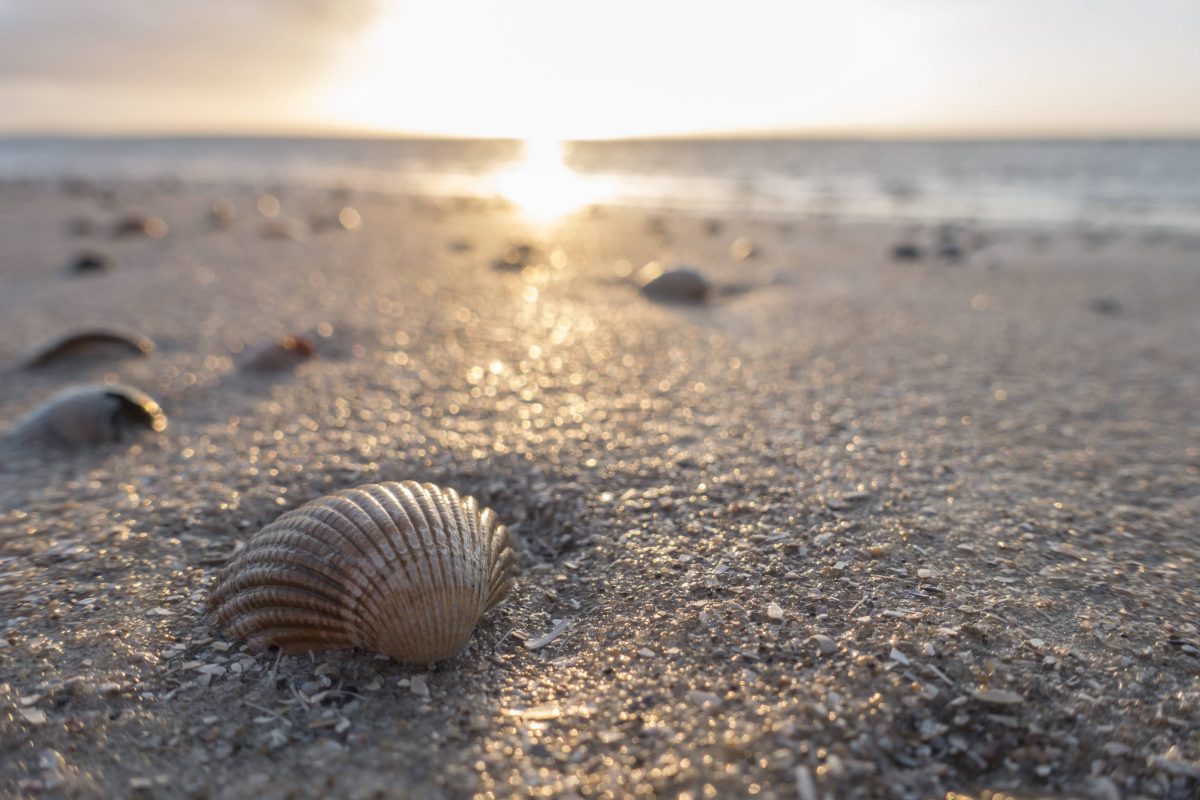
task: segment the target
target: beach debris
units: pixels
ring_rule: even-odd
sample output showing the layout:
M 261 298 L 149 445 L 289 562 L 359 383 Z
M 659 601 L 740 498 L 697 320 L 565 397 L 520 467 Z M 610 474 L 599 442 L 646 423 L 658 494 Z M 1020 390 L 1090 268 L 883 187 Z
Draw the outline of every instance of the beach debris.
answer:
M 821 655 L 830 655 L 837 652 L 838 647 L 835 641 L 829 636 L 822 634 L 816 634 L 811 637 L 811 641 L 817 645 L 818 650 Z
M 538 650 L 547 646 L 553 642 L 569 629 L 570 625 L 570 620 L 559 620 L 550 631 L 542 636 L 531 639 L 524 642 L 524 647 L 529 650 L 534 651 Z
M 1089 308 L 1096 313 L 1115 316 L 1121 314 L 1124 310 L 1124 306 L 1117 298 L 1107 295 L 1093 297 L 1089 303 Z
M 1024 702 L 1024 697 L 1012 691 L 1000 689 L 987 689 L 985 690 L 977 690 L 972 693 L 975 699 L 986 704 L 1003 706 L 1020 704 Z
M 309 226 L 303 220 L 285 217 L 270 217 L 263 222 L 261 229 L 263 235 L 268 238 L 292 240 L 299 241 L 307 238 L 310 232 Z
M 698 271 L 689 267 L 680 267 L 665 271 L 657 262 L 648 262 L 634 277 L 644 297 L 661 302 L 692 303 L 703 303 L 710 294 L 710 282 Z
M 241 365 L 241 369 L 248 371 L 275 372 L 289 370 L 314 357 L 316 353 L 316 347 L 312 339 L 288 334 L 277 338 L 252 350 Z
M 525 243 L 514 243 L 503 255 L 492 262 L 492 267 L 497 270 L 504 271 L 517 271 L 529 265 L 537 255 L 537 250 L 532 245 Z
M 146 394 L 132 387 L 100 384 L 75 387 L 65 390 L 34 409 L 16 423 L 5 439 L 22 447 L 47 447 L 72 448 L 122 441 L 127 435 L 147 429 L 157 432 L 166 429 L 167 421 L 159 405 Z
M 95 251 L 85 251 L 76 255 L 68 265 L 68 271 L 73 274 L 80 275 L 88 275 L 108 271 L 115 265 L 115 261 L 109 256 Z
M 117 220 L 112 227 L 112 237 L 117 238 L 124 238 L 136 236 L 143 236 L 155 240 L 164 238 L 168 232 L 167 223 L 159 217 L 140 214 L 129 214 Z
M 209 211 L 209 218 L 214 227 L 223 228 L 229 227 L 235 220 L 237 214 L 235 205 L 230 199 L 222 198 L 214 201 L 210 206 Z
M 923 258 L 923 251 L 921 247 L 914 243 L 903 242 L 893 245 L 891 252 L 891 258 L 895 261 L 917 261 Z
M 433 663 L 461 652 L 483 614 L 504 599 L 515 581 L 516 559 L 509 533 L 490 509 L 481 509 L 473 497 L 461 497 L 455 490 L 409 481 L 365 485 L 320 498 L 287 513 L 257 533 L 220 574 L 209 600 L 222 627 L 253 647 L 278 646 L 288 652 L 358 647 L 383 653 L 404 663 Z
M 749 238 L 741 237 L 734 240 L 730 246 L 730 254 L 733 259 L 737 261 L 745 261 L 758 255 L 758 250 L 755 244 Z
M 54 340 L 36 349 L 21 365 L 21 369 L 36 369 L 60 363 L 147 355 L 155 349 L 155 344 L 149 338 L 113 331 L 96 329 L 74 332 Z

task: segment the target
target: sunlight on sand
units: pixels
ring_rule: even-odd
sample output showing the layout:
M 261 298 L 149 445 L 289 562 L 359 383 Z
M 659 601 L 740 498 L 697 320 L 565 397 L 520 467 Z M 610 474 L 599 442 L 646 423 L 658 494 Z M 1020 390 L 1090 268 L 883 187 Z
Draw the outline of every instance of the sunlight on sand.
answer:
M 553 140 L 530 139 L 525 141 L 522 158 L 511 166 L 504 168 L 490 176 L 489 189 L 518 206 L 533 223 L 549 224 L 586 205 L 600 201 L 612 193 L 604 179 L 584 177 L 565 164 L 566 143 Z

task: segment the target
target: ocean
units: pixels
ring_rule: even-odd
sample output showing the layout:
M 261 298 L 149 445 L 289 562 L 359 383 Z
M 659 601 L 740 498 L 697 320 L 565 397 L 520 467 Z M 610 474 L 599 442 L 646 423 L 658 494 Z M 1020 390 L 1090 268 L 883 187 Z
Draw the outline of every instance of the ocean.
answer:
M 1200 140 L 880 141 L 785 139 L 695 139 L 557 143 L 502 140 L 205 137 L 127 138 L 0 138 L 0 180 L 50 179 L 180 179 L 203 184 L 264 186 L 293 183 L 363 190 L 439 196 L 505 197 L 536 185 L 543 194 L 573 195 L 580 204 L 609 204 L 757 215 L 932 221 L 956 220 L 1200 230 Z

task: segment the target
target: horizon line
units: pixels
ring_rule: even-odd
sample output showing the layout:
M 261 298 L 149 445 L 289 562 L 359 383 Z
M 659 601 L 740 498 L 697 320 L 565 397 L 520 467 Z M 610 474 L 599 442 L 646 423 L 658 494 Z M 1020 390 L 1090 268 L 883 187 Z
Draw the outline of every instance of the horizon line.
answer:
M 334 139 L 376 141 L 520 141 L 548 139 L 571 143 L 661 141 L 908 141 L 917 142 L 1124 141 L 1176 141 L 1200 139 L 1200 130 L 1098 130 L 944 129 L 839 129 L 781 128 L 714 130 L 582 137 L 495 135 L 470 135 L 444 132 L 385 130 L 354 127 L 318 126 L 272 128 L 168 129 L 139 128 L 104 130 L 24 129 L 0 130 L 0 140 L 41 139 L 77 140 L 224 139 Z

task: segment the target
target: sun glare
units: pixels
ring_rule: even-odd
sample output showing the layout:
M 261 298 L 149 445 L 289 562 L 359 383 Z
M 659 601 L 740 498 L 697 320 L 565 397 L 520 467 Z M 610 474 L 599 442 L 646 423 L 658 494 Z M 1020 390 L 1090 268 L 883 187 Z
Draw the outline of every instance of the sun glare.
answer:
M 601 179 L 584 177 L 565 164 L 566 143 L 547 139 L 529 139 L 524 142 L 523 156 L 519 161 L 492 174 L 489 179 L 489 190 L 519 207 L 531 221 L 544 224 L 552 222 L 586 205 L 601 200 L 605 195 L 605 187 Z

